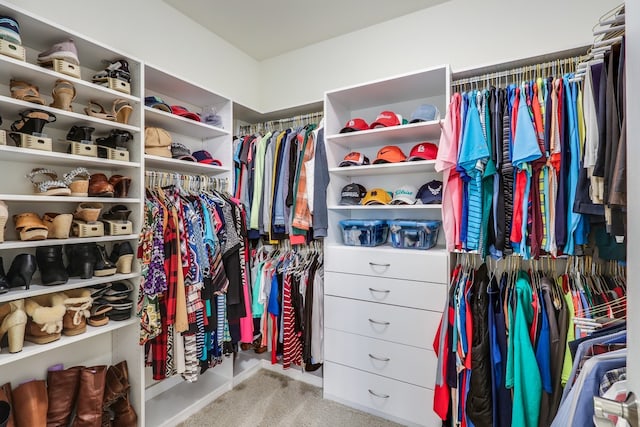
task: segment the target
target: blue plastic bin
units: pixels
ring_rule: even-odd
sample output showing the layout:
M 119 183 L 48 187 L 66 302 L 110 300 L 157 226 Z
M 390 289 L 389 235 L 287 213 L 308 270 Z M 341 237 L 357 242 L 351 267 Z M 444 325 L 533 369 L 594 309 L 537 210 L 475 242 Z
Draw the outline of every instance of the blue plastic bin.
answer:
M 373 220 L 351 219 L 338 221 L 342 229 L 343 243 L 350 246 L 364 246 L 371 247 L 384 244 L 387 240 L 389 227 L 385 220 Z
M 391 240 L 392 246 L 396 248 L 429 249 L 436 245 L 439 230 L 442 222 L 438 220 L 405 220 L 399 219 L 397 220 L 388 220 L 389 227 L 391 235 Z

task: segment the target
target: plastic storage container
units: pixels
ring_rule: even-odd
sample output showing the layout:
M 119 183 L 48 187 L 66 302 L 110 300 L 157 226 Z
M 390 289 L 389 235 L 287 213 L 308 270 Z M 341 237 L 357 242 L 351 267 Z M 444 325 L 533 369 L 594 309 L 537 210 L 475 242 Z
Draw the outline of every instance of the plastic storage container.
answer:
M 371 247 L 384 244 L 387 240 L 389 227 L 385 220 L 371 220 L 350 219 L 338 221 L 342 229 L 343 243 L 350 246 L 364 246 Z
M 388 222 L 391 235 L 391 242 L 393 247 L 397 248 L 428 249 L 432 248 L 436 244 L 438 236 L 438 232 L 442 222 L 438 220 L 389 220 Z

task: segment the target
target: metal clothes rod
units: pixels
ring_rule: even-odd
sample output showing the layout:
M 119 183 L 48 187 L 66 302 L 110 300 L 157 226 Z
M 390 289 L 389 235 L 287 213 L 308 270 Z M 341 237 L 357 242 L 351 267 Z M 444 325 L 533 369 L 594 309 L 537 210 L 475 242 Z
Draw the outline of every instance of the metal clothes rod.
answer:
M 187 190 L 192 191 L 211 190 L 223 192 L 228 192 L 229 179 L 208 176 L 206 175 L 182 174 L 174 172 L 152 171 L 145 171 L 145 186 L 150 188 L 174 185 Z
M 310 123 L 318 123 L 323 117 L 323 112 L 321 111 L 296 116 L 292 117 L 269 121 L 262 123 L 256 123 L 248 125 L 240 126 L 239 127 L 238 135 L 244 135 L 279 130 L 281 130 L 284 125 L 295 127 L 300 127 Z

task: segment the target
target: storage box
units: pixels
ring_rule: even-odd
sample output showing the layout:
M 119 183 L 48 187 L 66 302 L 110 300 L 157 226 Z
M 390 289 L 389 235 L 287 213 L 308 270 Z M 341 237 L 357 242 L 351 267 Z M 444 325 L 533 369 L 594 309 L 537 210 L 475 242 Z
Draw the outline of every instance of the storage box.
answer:
M 0 39 L 0 54 L 2 54 L 22 61 L 26 61 L 25 48 L 20 45 L 13 43 L 3 39 Z
M 124 149 L 115 149 L 108 147 L 102 146 L 98 146 L 98 157 L 107 159 L 112 160 L 129 161 L 129 154 L 128 150 Z
M 87 222 L 80 220 L 73 219 L 71 231 L 73 236 L 78 237 L 100 237 L 104 236 L 104 224 L 101 222 Z
M 40 150 L 45 151 L 52 151 L 52 139 L 47 137 L 42 137 L 21 133 L 15 132 L 9 133 L 16 142 L 16 145 L 23 148 L 27 148 Z
M 97 157 L 98 155 L 97 150 L 97 146 L 93 144 L 84 143 L 75 141 L 67 141 L 71 144 L 70 149 L 71 154 L 84 156 L 91 157 Z
M 0 145 L 7 145 L 6 135 L 6 131 L 4 130 L 0 130 Z
M 108 86 L 110 89 L 118 91 L 123 93 L 130 94 L 131 90 L 130 83 L 117 78 L 109 77 L 108 80 Z
M 370 247 L 384 244 L 387 240 L 388 234 L 388 223 L 384 220 L 371 220 L 350 219 L 346 220 L 341 220 L 339 223 L 342 229 L 343 243 L 350 246 L 366 246 Z
M 60 59 L 53 59 L 53 69 L 57 72 L 81 79 L 81 73 L 80 66 Z
M 132 234 L 132 222 L 127 220 L 127 221 L 103 220 L 102 221 L 104 224 L 105 230 L 107 235 L 127 235 Z
M 398 248 L 429 249 L 436 245 L 438 236 L 438 232 L 442 222 L 438 220 L 400 220 L 389 220 L 389 229 L 391 233 L 391 242 L 393 247 Z

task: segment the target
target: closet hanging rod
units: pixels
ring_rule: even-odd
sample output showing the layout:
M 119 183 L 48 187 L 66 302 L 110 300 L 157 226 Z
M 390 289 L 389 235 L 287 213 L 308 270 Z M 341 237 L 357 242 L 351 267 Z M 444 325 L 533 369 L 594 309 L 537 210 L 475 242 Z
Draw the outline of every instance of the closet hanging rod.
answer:
M 320 121 L 323 117 L 324 113 L 319 111 L 286 118 L 279 119 L 268 121 L 261 123 L 256 123 L 245 125 L 240 125 L 238 134 L 244 135 L 245 134 L 250 134 L 267 131 L 278 130 L 283 126 L 281 125 L 292 123 L 294 127 L 300 126 L 301 127 L 309 123 L 315 123 Z

